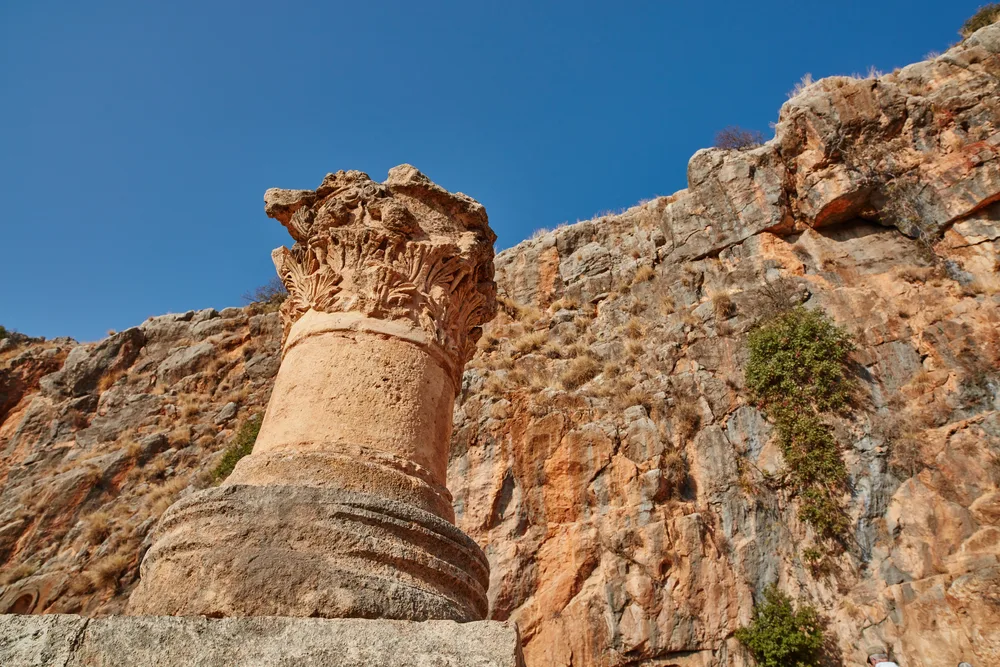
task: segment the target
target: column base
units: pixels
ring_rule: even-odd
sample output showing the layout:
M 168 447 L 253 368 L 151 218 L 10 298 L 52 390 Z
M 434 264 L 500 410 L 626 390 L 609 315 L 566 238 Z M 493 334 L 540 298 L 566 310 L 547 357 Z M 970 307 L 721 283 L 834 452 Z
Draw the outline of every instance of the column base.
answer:
M 234 485 L 203 490 L 178 501 L 162 516 L 141 566 L 139 583 L 129 600 L 129 615 L 207 616 L 217 618 L 260 616 L 476 621 L 484 619 L 487 612 L 488 562 L 477 544 L 448 521 L 408 504 L 362 493 L 315 487 Z
M 487 621 L 462 624 L 449 621 L 418 622 L 356 619 L 318 619 L 267 617 L 212 619 L 201 617 L 110 617 L 90 619 L 71 615 L 4 615 L 0 617 L 0 663 L 6 667 L 31 667 L 47 665 L 101 665 L 105 667 L 258 667 L 263 665 L 345 667 L 414 667 L 432 665 L 439 667 L 523 667 L 516 625 Z

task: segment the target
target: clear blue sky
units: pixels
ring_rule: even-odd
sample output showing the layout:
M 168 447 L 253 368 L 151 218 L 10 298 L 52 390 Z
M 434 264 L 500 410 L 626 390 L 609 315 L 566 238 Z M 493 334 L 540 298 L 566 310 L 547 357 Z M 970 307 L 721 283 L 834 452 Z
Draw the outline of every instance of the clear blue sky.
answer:
M 328 171 L 359 168 L 380 181 L 394 164 L 411 162 L 439 183 L 484 202 L 503 249 L 540 229 L 684 188 L 687 159 L 729 123 L 766 132 L 788 92 L 806 71 L 817 77 L 900 67 L 958 40 L 956 30 L 982 1 L 882 0 L 723 2 L 237 2 L 174 0 L 169 2 L 2 0 L 0 4 L 0 195 L 2 199 L 0 324 L 31 334 L 93 340 L 165 312 L 241 304 L 241 294 L 271 278 L 270 249 L 290 241 L 281 225 L 263 215 L 262 194 L 267 187 L 314 188 Z

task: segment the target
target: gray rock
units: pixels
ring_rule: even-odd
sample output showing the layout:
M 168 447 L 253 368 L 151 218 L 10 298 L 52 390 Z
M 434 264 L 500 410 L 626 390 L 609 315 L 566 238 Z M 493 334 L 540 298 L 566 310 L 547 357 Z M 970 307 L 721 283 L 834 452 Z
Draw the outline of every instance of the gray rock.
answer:
M 352 667 L 518 667 L 523 665 L 518 634 L 514 624 L 490 621 L 459 624 L 451 621 L 416 622 L 354 619 L 280 618 L 128 617 L 124 615 L 90 619 L 69 615 L 0 615 L 0 664 L 10 667 L 101 665 L 105 667 L 249 667 L 258 665 Z
M 552 322 L 555 323 L 571 322 L 580 313 L 577 310 L 561 309 L 552 315 Z
M 246 374 L 251 378 L 257 380 L 271 378 L 276 374 L 280 365 L 280 358 L 279 354 L 259 353 L 246 362 L 245 367 Z
M 190 322 L 194 325 L 214 319 L 219 317 L 219 313 L 213 308 L 208 308 L 197 311 L 192 315 Z
M 218 412 L 214 419 L 214 423 L 220 425 L 230 420 L 235 417 L 238 411 L 238 405 L 234 402 L 229 402 Z
M 159 381 L 165 384 L 172 384 L 177 381 L 200 370 L 208 360 L 216 355 L 215 347 L 210 343 L 205 342 L 182 348 L 174 352 L 161 363 L 158 369 L 157 376 Z
M 251 335 L 256 338 L 263 337 L 272 339 L 276 338 L 280 338 L 282 328 L 280 316 L 277 312 L 273 312 L 251 316 L 249 320 L 249 327 Z
M 197 323 L 192 328 L 192 334 L 197 338 L 206 338 L 223 332 L 227 330 L 227 321 L 220 318 L 214 318 Z
M 82 396 L 95 390 L 101 377 L 109 373 L 122 372 L 129 368 L 136 359 L 146 341 L 146 337 L 140 328 L 132 328 L 109 337 L 95 346 L 83 345 L 73 348 L 67 357 L 62 369 L 41 379 L 40 385 L 47 394 L 54 396 Z
M 146 460 L 150 459 L 157 454 L 164 451 L 169 448 L 169 439 L 165 433 L 156 433 L 145 437 L 139 441 L 141 452 L 140 456 L 142 460 Z
M 221 319 L 235 319 L 240 317 L 244 315 L 244 311 L 242 308 L 234 307 L 228 307 L 219 312 Z
M 186 321 L 176 319 L 176 315 L 166 315 L 158 317 L 151 318 L 144 322 L 140 327 L 147 337 L 147 341 L 165 341 L 182 339 L 189 336 L 191 332 L 191 324 Z
M 610 270 L 612 265 L 610 254 L 606 248 L 596 242 L 591 242 L 580 248 L 561 263 L 560 272 L 567 282 L 573 282 L 581 276 L 596 276 Z

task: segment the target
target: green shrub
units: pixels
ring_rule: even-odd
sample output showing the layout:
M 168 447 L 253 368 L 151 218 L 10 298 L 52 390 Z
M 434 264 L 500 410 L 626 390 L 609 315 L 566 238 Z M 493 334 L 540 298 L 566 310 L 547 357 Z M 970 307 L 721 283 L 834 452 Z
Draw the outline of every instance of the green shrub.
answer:
M 251 453 L 261 427 L 263 415 L 253 415 L 242 422 L 233 440 L 224 453 L 219 463 L 213 471 L 212 476 L 216 483 L 223 482 L 231 473 L 239 460 Z
M 798 306 L 778 315 L 752 331 L 747 339 L 750 357 L 746 370 L 746 382 L 754 400 L 769 405 L 795 407 L 813 406 L 822 411 L 838 410 L 846 404 L 851 386 L 846 364 L 850 353 L 854 348 L 849 335 L 837 326 L 822 312 Z
M 965 22 L 959 32 L 963 38 L 967 38 L 979 29 L 998 21 L 1000 21 L 1000 3 L 991 3 L 979 8 L 977 12 Z
M 746 385 L 752 399 L 775 425 L 790 479 L 801 500 L 800 518 L 814 526 L 824 537 L 841 537 L 849 527 L 837 497 L 845 486 L 847 474 L 838 444 L 828 424 L 822 421 L 820 414 L 843 411 L 854 387 L 848 371 L 849 355 L 854 346 L 849 335 L 837 326 L 822 312 L 799 306 L 778 314 L 755 329 L 748 336 L 748 361 L 745 369 Z
M 7 330 L 2 326 L 0 326 L 0 340 L 2 340 L 10 336 L 10 332 Z
M 824 634 L 818 612 L 810 605 L 800 605 L 798 611 L 794 610 L 790 599 L 772 585 L 764 591 L 765 601 L 754 608 L 754 617 L 749 626 L 737 630 L 736 637 L 751 653 L 760 667 L 810 667 L 819 666 L 824 642 Z

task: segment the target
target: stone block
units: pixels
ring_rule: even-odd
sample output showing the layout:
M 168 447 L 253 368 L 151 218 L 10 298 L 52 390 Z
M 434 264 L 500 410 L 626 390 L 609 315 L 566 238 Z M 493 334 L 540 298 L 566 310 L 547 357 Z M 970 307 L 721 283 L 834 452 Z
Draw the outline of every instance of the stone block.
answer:
M 70 615 L 4 615 L 0 617 L 0 663 L 6 667 L 64 666 L 139 667 L 252 667 L 265 666 L 382 667 L 524 667 L 515 625 L 499 622 L 408 621 L 266 617 L 212 619 L 204 617 L 108 617 L 91 619 Z

